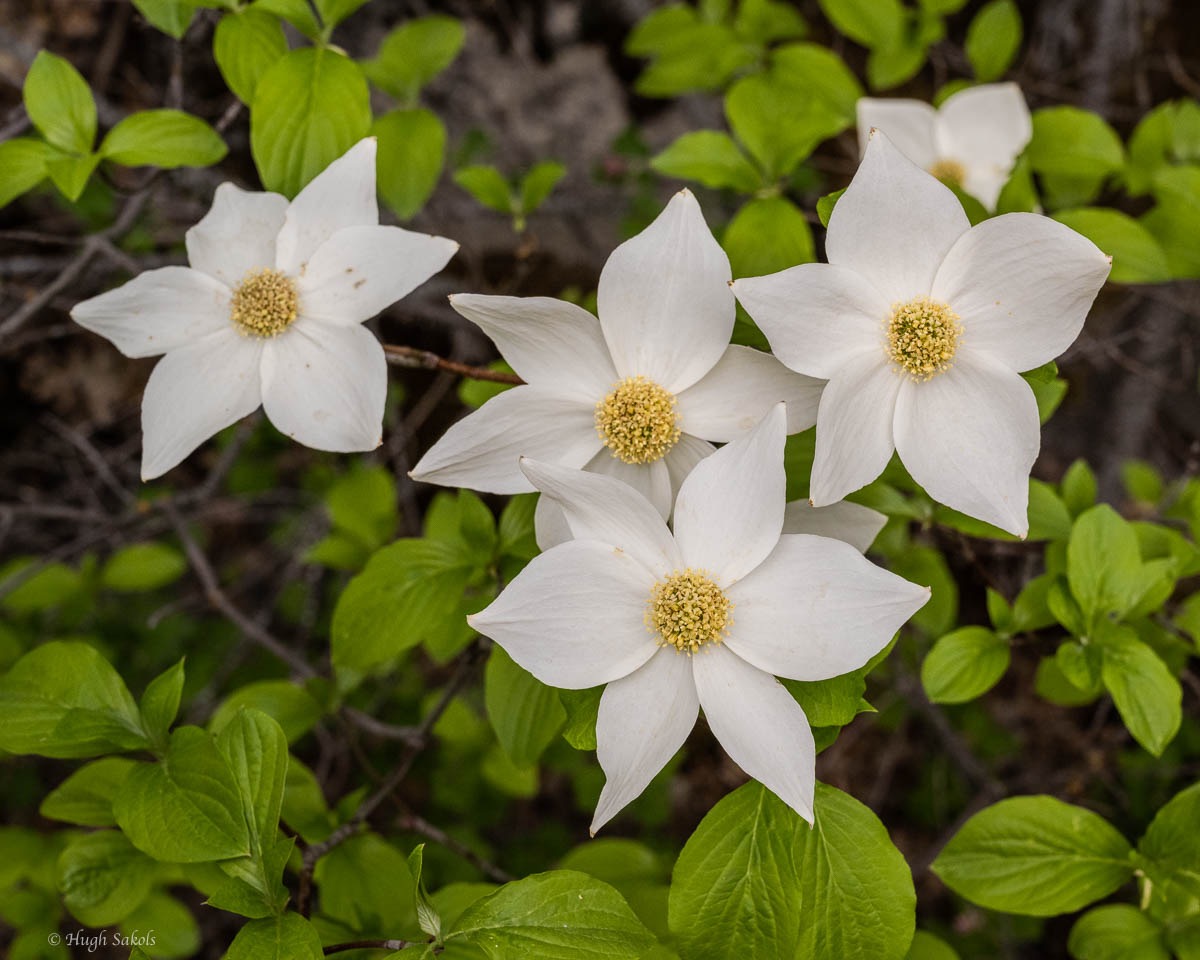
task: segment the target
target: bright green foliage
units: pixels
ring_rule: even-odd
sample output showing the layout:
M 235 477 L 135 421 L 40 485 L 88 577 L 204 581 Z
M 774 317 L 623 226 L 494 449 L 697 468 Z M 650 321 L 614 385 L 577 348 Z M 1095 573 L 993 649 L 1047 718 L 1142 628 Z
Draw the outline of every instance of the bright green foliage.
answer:
M 238 932 L 226 955 L 226 960 L 321 960 L 324 956 L 320 937 L 310 922 L 296 913 L 289 912 L 275 918 L 255 920 L 248 923 Z
M 652 159 L 651 166 L 664 175 L 695 181 L 712 188 L 728 188 L 747 193 L 755 191 L 762 183 L 761 176 L 745 155 L 727 134 L 717 131 L 695 131 L 685 134 Z
M 1071 955 L 1079 960 L 1170 960 L 1171 955 L 1166 946 L 1162 927 L 1145 913 L 1135 907 L 1124 904 L 1111 904 L 1092 909 L 1080 917 L 1072 929 L 1068 945 Z
M 0 183 L 0 208 L 33 188 L 46 179 L 49 162 L 57 152 L 48 144 L 37 139 L 21 137 L 0 143 L 0 169 L 4 169 L 4 176 Z
M 41 51 L 35 59 L 26 78 L 23 94 L 26 111 L 35 127 L 50 144 L 68 153 L 81 155 L 91 153 L 97 129 L 97 111 L 91 92 L 82 76 L 68 61 L 46 51 Z
M 218 734 L 245 708 L 252 708 L 269 716 L 279 725 L 289 743 L 294 742 L 310 730 L 323 713 L 322 706 L 307 689 L 285 680 L 264 680 L 242 686 L 228 696 L 215 710 L 209 723 L 211 733 Z
M 959 955 L 941 939 L 925 931 L 918 930 L 915 935 L 906 960 L 960 960 Z
M 148 938 L 147 931 L 153 931 L 155 943 L 152 948 L 155 960 L 177 960 L 194 956 L 201 948 L 201 937 L 196 921 L 189 909 L 177 900 L 158 890 L 154 890 L 137 908 L 119 923 L 119 930 L 128 942 L 136 942 L 135 938 Z
M 393 111 L 377 118 L 370 131 L 378 139 L 379 161 L 378 189 L 383 199 L 402 220 L 412 217 L 422 208 L 437 185 L 444 163 L 446 143 L 446 130 L 440 119 L 432 112 L 423 108 Z
M 289 23 L 310 40 L 321 41 L 323 31 L 308 0 L 254 0 L 252 8 L 281 18 Z
M 465 37 L 464 28 L 458 20 L 447 16 L 433 15 L 408 21 L 390 32 L 385 38 L 376 57 L 364 64 L 364 69 L 373 84 L 395 97 L 405 107 L 414 107 L 420 89 L 452 63 L 462 47 Z
M 734 277 L 760 276 L 816 259 L 812 233 L 805 216 L 791 201 L 781 197 L 764 197 L 748 201 L 730 221 L 723 238 L 723 245 L 729 257 Z
M 952 890 L 989 909 L 1035 916 L 1051 916 L 1074 911 L 1113 892 L 1133 875 L 1130 846 L 1121 835 L 1102 818 L 1088 810 L 1045 796 L 1007 798 L 970 818 L 937 857 L 932 869 Z
M 973 18 L 966 37 L 965 51 L 978 80 L 985 83 L 993 81 L 1001 77 L 1011 65 L 1022 40 L 1022 25 L 1019 11 L 1013 0 L 991 0 Z
M 1151 192 L 1157 172 L 1168 165 L 1200 162 L 1200 104 L 1193 100 L 1178 100 L 1161 104 L 1142 118 L 1128 141 L 1128 162 L 1124 172 L 1125 184 L 1130 194 L 1141 195 Z
M 904 9 L 899 0 L 821 0 L 822 10 L 839 32 L 858 43 L 870 48 L 893 49 L 901 43 L 905 25 L 904 18 Z
M 1117 627 L 1107 631 L 1101 648 L 1102 662 L 1101 677 L 1131 734 L 1150 753 L 1159 756 L 1178 731 L 1180 725 L 1182 692 L 1180 685 L 1159 656 L 1129 628 Z
M 1044 200 L 1050 209 L 1068 208 L 1086 205 L 1097 195 L 1104 183 L 1124 166 L 1124 150 L 1120 139 L 1110 126 L 1098 115 L 1075 107 L 1061 106 L 1036 110 L 1033 115 L 1033 136 L 1026 153 L 1033 171 L 1040 175 Z
M 101 583 L 110 590 L 133 593 L 158 589 L 178 580 L 187 569 L 187 563 L 182 553 L 173 547 L 159 542 L 148 542 L 123 547 L 111 556 L 101 570 Z
M 1007 669 L 1010 661 L 1010 651 L 1008 643 L 991 631 L 981 627 L 965 627 L 945 635 L 936 643 L 922 664 L 921 677 L 927 694 L 934 703 L 960 703 L 972 700 L 991 689 Z
M 1113 269 L 1109 279 L 1117 283 L 1161 283 L 1171 278 L 1170 267 L 1162 247 L 1152 234 L 1138 221 L 1118 211 L 1100 208 L 1082 208 L 1054 213 L 1054 218 L 1086 236 L 1113 258 Z
M 519 766 L 536 763 L 544 750 L 563 726 L 566 716 L 555 690 L 543 684 L 514 662 L 502 648 L 496 646 L 491 651 L 484 677 L 484 695 L 488 716 L 503 748 L 513 762 Z
M 352 838 L 323 857 L 318 864 L 315 878 L 321 891 L 319 910 L 321 916 L 342 926 L 346 931 L 362 936 L 403 936 L 416 939 L 420 936 L 415 907 L 415 884 L 405 856 L 394 846 L 375 834 L 363 834 Z
M 1183 790 L 1161 808 L 1139 842 L 1139 852 L 1143 858 L 1141 864 L 1148 881 L 1142 890 L 1150 895 L 1152 912 L 1159 917 L 1177 919 L 1194 916 L 1200 909 L 1200 835 L 1195 828 L 1200 816 L 1200 782 Z
M 217 64 L 227 84 L 243 103 L 252 105 L 259 81 L 275 62 L 288 52 L 287 41 L 278 18 L 254 8 L 248 8 L 221 18 L 214 35 L 213 52 Z
M 222 3 L 207 3 L 196 0 L 133 0 L 134 5 L 152 26 L 178 40 L 183 37 L 191 23 L 197 8 L 203 6 L 218 6 Z
M 447 946 L 462 944 L 475 947 L 489 960 L 504 960 L 518 955 L 526 960 L 555 960 L 569 954 L 574 960 L 639 960 L 654 942 L 653 934 L 639 921 L 621 895 L 609 885 L 568 869 L 534 875 L 509 884 L 468 907 L 444 935 Z
M 185 678 L 184 671 L 184 662 L 182 659 L 157 677 L 147 686 L 140 704 L 140 711 L 143 729 L 157 748 L 165 748 L 168 732 L 178 712 Z
M 284 55 L 260 77 L 251 107 L 251 150 L 265 188 L 293 197 L 311 180 L 367 133 L 371 124 L 368 85 L 357 63 L 331 49 L 302 48 Z
M 80 836 L 65 849 L 58 859 L 58 886 L 67 907 L 75 918 L 87 926 L 100 927 L 112 925 L 125 918 L 144 901 L 150 891 L 156 870 L 154 861 L 133 847 L 120 832 L 108 830 Z
M 135 766 L 135 761 L 117 757 L 106 757 L 87 764 L 77 770 L 44 798 L 38 812 L 46 818 L 84 826 L 100 827 L 114 826 L 116 822 L 112 810 L 113 801 L 124 780 Z
M 1177 278 L 1200 278 L 1200 246 L 1195 241 L 1194 232 L 1188 232 L 1188 225 L 1193 224 L 1200 211 L 1200 165 L 1161 168 L 1154 176 L 1153 192 L 1157 205 L 1141 218 L 1141 222 L 1160 242 L 1166 254 L 1173 276 Z
M 670 924 L 681 959 L 728 960 L 801 956 L 818 960 L 899 960 L 905 956 L 913 934 L 915 897 L 909 868 L 874 815 L 850 796 L 818 783 L 816 798 L 816 822 L 813 829 L 764 787 L 754 782 L 738 789 L 713 807 L 684 847 L 674 871 L 670 894 Z
M 121 121 L 108 132 L 99 148 L 100 156 L 126 166 L 154 166 L 165 169 L 183 166 L 209 166 L 221 160 L 227 152 L 225 144 L 212 128 L 200 119 L 177 110 L 143 110 Z
M 398 519 L 395 479 L 385 470 L 378 467 L 358 467 L 336 480 L 325 494 L 325 503 L 333 528 L 329 534 L 311 548 L 306 557 L 310 561 L 334 568 L 356 571 L 362 568 L 371 554 L 391 541 L 395 535 Z
M 510 182 L 494 166 L 476 165 L 465 167 L 455 172 L 454 181 L 485 207 L 512 216 L 514 230 L 521 233 L 525 228 L 526 218 L 541 205 L 566 173 L 566 167 L 554 161 L 543 161 L 536 164 L 515 183 Z

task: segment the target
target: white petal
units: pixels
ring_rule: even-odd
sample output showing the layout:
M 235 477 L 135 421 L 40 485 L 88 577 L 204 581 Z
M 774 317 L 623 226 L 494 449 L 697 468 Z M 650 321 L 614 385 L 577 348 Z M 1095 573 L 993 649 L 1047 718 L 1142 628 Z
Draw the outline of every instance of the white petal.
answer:
M 592 407 L 534 386 L 524 385 L 502 392 L 454 425 L 429 449 L 409 474 L 417 481 L 505 494 L 530 492 L 534 489 L 519 469 L 519 457 L 526 456 L 571 467 L 583 467 L 603 445 L 595 429 Z
M 728 442 L 746 433 L 759 423 L 769 410 L 778 402 L 786 402 L 787 434 L 797 433 L 815 424 L 818 401 L 825 382 L 793 372 L 771 355 L 747 346 L 733 345 L 727 348 L 720 361 L 695 384 L 677 396 L 677 407 L 681 428 L 694 435 L 716 442 Z
M 276 238 L 283 224 L 288 207 L 288 200 L 278 193 L 245 191 L 230 183 L 222 183 L 216 190 L 212 207 L 204 218 L 186 232 L 185 240 L 189 263 L 192 268 L 204 272 L 232 288 L 238 286 L 247 273 L 253 270 L 274 267 L 276 260 Z
M 179 463 L 209 437 L 254 411 L 261 404 L 260 367 L 263 341 L 240 336 L 230 327 L 173 350 L 159 361 L 148 380 L 142 403 L 143 452 L 141 473 L 143 480 L 151 480 L 163 474 Z
M 897 400 L 894 428 L 897 452 L 912 476 L 935 500 L 1022 537 L 1027 533 L 1028 478 L 1041 442 L 1037 406 L 1031 388 L 1020 376 L 982 355 L 959 355 L 949 370 L 924 383 L 906 380 Z
M 406 230 L 393 226 L 351 226 L 338 231 L 312 253 L 297 282 L 301 312 L 306 316 L 341 325 L 349 325 L 367 320 L 403 297 L 443 268 L 458 249 L 458 244 L 452 240 Z
M 641 667 L 658 649 L 643 620 L 654 576 L 630 555 L 595 541 L 574 540 L 560 545 L 534 558 L 486 609 L 467 618 L 473 628 L 501 645 L 511 657 L 544 683 L 566 689 L 585 689 L 624 677 Z
M 609 684 L 602 695 L 596 724 L 597 758 L 607 777 L 589 830 L 592 835 L 640 794 L 683 744 L 697 720 L 699 703 L 689 657 L 673 649 L 660 649 L 647 663 L 633 673 Z
M 728 444 L 697 465 L 684 482 L 677 499 L 674 516 L 675 537 L 687 566 L 707 571 L 721 587 L 727 586 L 754 569 L 775 548 L 782 529 L 786 484 L 783 455 L 786 433 L 786 416 L 783 404 L 777 404 L 753 431 Z
M 672 507 L 675 498 L 685 479 L 700 461 L 714 453 L 716 449 L 711 443 L 684 433 L 676 444 L 664 457 L 670 479 Z
M 610 392 L 618 378 L 597 318 L 586 310 L 569 302 L 543 297 L 527 298 L 457 294 L 450 297 L 451 306 L 482 329 L 519 376 L 527 382 L 551 388 L 557 392 L 594 405 Z
M 562 507 L 549 496 L 539 496 L 535 508 L 535 539 L 540 550 L 544 551 L 574 538 Z
M 738 279 L 732 286 L 738 300 L 765 334 L 777 358 L 791 369 L 813 377 L 832 378 L 852 358 L 870 346 L 885 343 L 885 323 L 891 312 L 891 302 L 866 279 L 852 269 L 826 264 L 802 264 L 765 277 Z
M 307 446 L 321 450 L 345 452 L 372 450 L 382 442 L 382 424 L 387 388 L 387 364 L 380 344 L 369 330 L 356 326 L 340 328 L 300 318 L 283 334 L 265 343 L 263 359 L 263 404 L 268 417 L 278 430 Z
M 830 380 L 823 392 L 818 412 L 815 454 L 810 483 L 810 499 L 815 506 L 824 507 L 836 502 L 875 479 L 885 468 L 894 450 L 892 423 L 896 400 L 903 378 L 890 368 L 881 348 L 879 352 L 871 351 L 859 355 L 836 377 Z
M 647 499 L 627 484 L 613 477 L 522 457 L 520 467 L 527 478 L 543 495 L 557 502 L 562 509 L 573 538 L 595 540 L 629 553 L 661 579 L 680 566 L 680 555 L 670 531 L 657 510 Z
M 831 216 L 826 239 L 826 251 L 830 263 L 848 267 L 870 280 L 891 304 L 929 293 L 937 269 L 956 240 L 969 229 L 969 222 L 953 192 L 903 155 L 883 133 L 876 132 L 868 145 L 864 159 L 847 190 L 838 201 Z
M 822 507 L 815 507 L 806 501 L 794 501 L 786 505 L 783 530 L 785 534 L 808 534 L 836 539 L 848 543 L 860 552 L 865 553 L 888 520 L 885 514 L 852 502 L 841 501 Z
M 1013 82 L 969 87 L 949 97 L 939 108 L 936 134 L 940 156 L 957 160 L 964 165 L 967 176 L 963 188 L 990 209 L 994 208 L 1001 187 L 1011 171 L 1016 159 L 1030 141 L 1032 134 L 1031 115 L 1019 86 Z
M 745 661 L 771 674 L 806 681 L 824 680 L 859 669 L 887 645 L 900 626 L 929 600 L 930 588 L 915 585 L 873 564 L 849 544 L 821 536 L 785 535 L 767 561 L 727 591 L 734 605 L 733 622 L 725 645 Z
M 1091 305 L 1109 273 L 1110 261 L 1091 241 L 1064 225 L 1038 214 L 1010 213 L 984 221 L 965 234 L 949 253 L 935 280 L 932 296 L 949 304 L 962 320 L 964 331 L 960 349 L 986 353 L 1017 371 L 1032 369 L 1060 355 L 1077 337 Z
M 710 728 L 729 756 L 750 776 L 762 783 L 808 822 L 812 824 L 815 786 L 815 745 L 810 727 L 801 707 L 774 677 L 750 665 L 722 646 L 710 647 L 690 658 L 699 698 Z
M 857 124 L 860 153 L 866 150 L 872 128 L 882 130 L 896 147 L 917 166 L 928 170 L 938 158 L 935 137 L 936 110 L 926 102 L 914 99 L 892 98 L 887 99 L 863 97 L 856 102 Z
M 378 209 L 376 197 L 376 140 L 372 137 L 360 141 L 307 184 L 290 204 L 276 243 L 276 267 L 294 275 L 320 246 L 342 228 L 378 224 Z
M 735 318 L 735 303 L 727 285 L 732 275 L 728 259 L 708 228 L 696 200 L 688 190 L 680 191 L 651 225 L 613 251 L 603 269 L 598 286 L 598 312 L 604 335 L 620 377 L 643 375 L 674 394 L 696 382 L 717 363 L 728 344 Z
M 145 357 L 159 355 L 223 330 L 233 332 L 230 310 L 231 291 L 222 283 L 196 270 L 178 266 L 170 266 L 144 272 L 122 286 L 77 304 L 71 311 L 71 318 L 81 326 L 106 338 L 128 357 Z
M 666 458 L 647 464 L 628 464 L 613 456 L 608 447 L 602 447 L 585 465 L 586 470 L 618 479 L 635 489 L 656 508 L 663 520 L 669 517 L 674 503 L 674 493 Z

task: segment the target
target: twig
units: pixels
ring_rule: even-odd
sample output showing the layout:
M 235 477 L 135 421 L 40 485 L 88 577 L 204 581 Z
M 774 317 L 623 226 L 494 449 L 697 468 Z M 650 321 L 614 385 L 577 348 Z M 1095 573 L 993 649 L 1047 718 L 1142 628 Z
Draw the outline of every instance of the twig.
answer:
M 418 815 L 409 813 L 401 815 L 396 824 L 398 830 L 416 833 L 447 848 L 469 862 L 495 882 L 506 883 L 514 879 L 512 875 L 487 860 L 468 846 Z
M 483 367 L 473 366 L 444 358 L 430 351 L 400 345 L 384 344 L 383 348 L 389 362 L 398 366 L 423 369 L 440 370 L 472 379 L 516 385 L 525 383 L 518 375 Z
M 367 939 L 336 944 L 324 947 L 323 951 L 326 956 L 338 953 L 362 949 L 381 949 L 395 951 L 403 949 L 413 944 L 413 942 L 399 939 Z
M 431 730 L 472 674 L 487 647 L 482 638 L 478 638 L 464 654 L 436 704 L 416 728 L 416 739 L 398 766 L 376 791 L 361 803 L 349 820 L 336 829 L 328 838 L 305 849 L 297 899 L 297 910 L 306 917 L 310 909 L 312 876 L 318 860 L 353 836 L 376 810 L 406 778 L 416 760 L 427 744 Z

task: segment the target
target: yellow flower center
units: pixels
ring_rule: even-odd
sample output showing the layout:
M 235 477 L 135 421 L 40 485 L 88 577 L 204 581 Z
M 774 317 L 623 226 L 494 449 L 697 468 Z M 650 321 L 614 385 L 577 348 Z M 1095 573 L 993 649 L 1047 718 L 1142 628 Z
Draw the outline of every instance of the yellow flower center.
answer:
M 654 585 L 647 603 L 647 610 L 644 618 L 647 628 L 661 637 L 661 645 L 673 645 L 681 653 L 693 654 L 707 643 L 721 643 L 733 621 L 730 615 L 733 605 L 722 591 L 707 575 L 705 571 L 688 568 L 681 572 L 677 571 Z
M 675 410 L 676 398 L 657 384 L 639 375 L 619 381 L 605 398 L 595 405 L 595 423 L 597 432 L 614 457 L 631 464 L 647 464 L 661 459 L 678 441 L 681 435 Z
M 241 283 L 234 291 L 231 306 L 231 319 L 240 334 L 262 338 L 271 338 L 283 332 L 298 316 L 298 296 L 293 282 L 283 273 L 269 269 L 248 272 Z
M 939 159 L 932 164 L 928 172 L 945 184 L 961 188 L 965 182 L 966 176 L 966 170 L 963 164 L 958 161 L 950 159 Z
M 892 361 L 917 381 L 928 381 L 950 367 L 963 331 L 959 316 L 946 304 L 922 295 L 894 306 L 890 317 L 886 320 L 888 353 Z

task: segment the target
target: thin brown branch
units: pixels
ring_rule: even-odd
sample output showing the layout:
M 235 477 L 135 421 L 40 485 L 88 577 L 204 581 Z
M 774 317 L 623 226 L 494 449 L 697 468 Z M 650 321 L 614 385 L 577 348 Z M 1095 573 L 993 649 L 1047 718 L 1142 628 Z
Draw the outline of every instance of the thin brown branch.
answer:
M 388 360 L 392 364 L 403 367 L 444 371 L 472 379 L 515 385 L 525 383 L 518 375 L 483 367 L 473 366 L 444 358 L 430 351 L 400 345 L 384 344 L 383 347 Z
M 433 842 L 445 847 L 469 862 L 492 880 L 499 883 L 506 883 L 514 880 L 513 876 L 440 828 L 416 814 L 408 813 L 401 815 L 396 824 L 397 829 L 418 834 Z
M 366 939 L 325 946 L 323 951 L 326 956 L 338 953 L 364 949 L 378 949 L 395 951 L 403 949 L 413 944 L 413 942 L 399 939 Z

